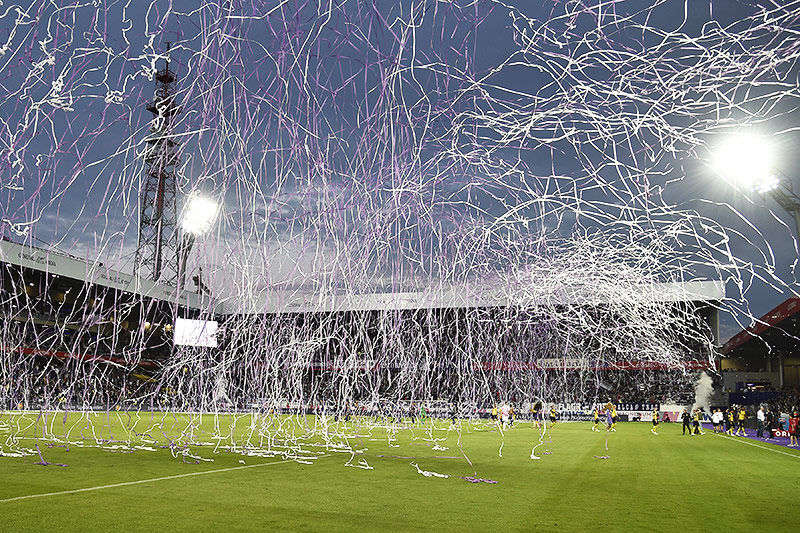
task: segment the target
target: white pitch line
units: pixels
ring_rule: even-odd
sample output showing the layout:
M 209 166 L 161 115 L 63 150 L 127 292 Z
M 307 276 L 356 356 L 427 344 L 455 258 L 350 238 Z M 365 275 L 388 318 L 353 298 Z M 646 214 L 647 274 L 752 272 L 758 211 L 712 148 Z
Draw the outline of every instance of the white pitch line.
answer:
M 84 488 L 47 493 L 27 495 L 9 498 L 0 500 L 0 504 L 21 500 L 78 493 L 113 488 L 133 485 L 187 477 L 253 468 L 268 466 L 290 462 L 292 461 L 287 459 L 282 461 L 263 463 L 252 465 L 241 466 L 198 472 L 194 472 L 141 480 Z
M 716 434 L 716 436 L 725 438 L 732 441 L 739 442 L 753 446 L 773 452 L 789 456 L 800 460 L 800 454 L 789 453 L 787 452 L 764 446 L 745 440 L 740 440 L 733 437 L 727 436 L 720 434 Z

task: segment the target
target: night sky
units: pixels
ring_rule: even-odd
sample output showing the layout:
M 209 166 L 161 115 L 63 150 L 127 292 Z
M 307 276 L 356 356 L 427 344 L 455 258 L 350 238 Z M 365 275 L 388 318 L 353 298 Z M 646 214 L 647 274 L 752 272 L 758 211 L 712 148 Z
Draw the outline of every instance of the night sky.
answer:
M 182 113 L 173 131 L 180 138 L 179 199 L 197 191 L 221 201 L 218 223 L 194 245 L 190 268 L 202 266 L 213 289 L 232 298 L 274 289 L 330 292 L 399 291 L 479 279 L 517 279 L 520 272 L 540 272 L 549 252 L 587 243 L 612 247 L 615 253 L 594 255 L 590 268 L 603 269 L 605 260 L 630 263 L 653 281 L 724 279 L 729 299 L 723 313 L 723 340 L 797 291 L 795 221 L 772 199 L 737 189 L 714 172 L 712 151 L 733 133 L 745 131 L 768 139 L 775 152 L 776 171 L 791 179 L 798 174 L 800 2 L 666 1 L 598 2 L 386 1 L 370 2 L 198 2 L 9 2 L 0 7 L 0 236 L 132 271 L 136 245 L 144 146 L 150 126 L 154 68 L 162 68 L 168 40 Z M 557 283 L 545 273 L 541 283 Z

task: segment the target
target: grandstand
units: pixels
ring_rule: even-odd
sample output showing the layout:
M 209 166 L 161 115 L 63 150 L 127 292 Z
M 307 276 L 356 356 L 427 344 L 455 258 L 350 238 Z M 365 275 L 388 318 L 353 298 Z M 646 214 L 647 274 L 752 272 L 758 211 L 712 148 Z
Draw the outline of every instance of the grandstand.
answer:
M 380 397 L 460 400 L 458 390 L 465 374 L 478 375 L 485 386 L 484 403 L 512 388 L 509 399 L 520 402 L 544 393 L 562 403 L 578 404 L 597 399 L 599 392 L 621 403 L 672 403 L 689 400 L 693 387 L 686 371 L 712 368 L 718 336 L 717 304 L 724 297 L 721 284 L 713 282 L 673 283 L 641 288 L 653 302 L 689 312 L 697 320 L 679 343 L 681 352 L 674 360 L 632 358 L 621 352 L 637 348 L 622 344 L 605 348 L 602 356 L 587 356 L 599 349 L 592 338 L 581 338 L 565 346 L 533 302 L 512 300 L 489 285 L 438 288 L 414 292 L 331 295 L 327 297 L 301 291 L 265 292 L 234 313 L 202 291 L 191 292 L 110 269 L 98 262 L 2 240 L 2 344 L 6 353 L 17 353 L 17 371 L 5 364 L 4 379 L 15 391 L 3 403 L 31 407 L 55 401 L 86 403 L 87 390 L 94 390 L 89 403 L 168 407 L 176 396 L 194 394 L 206 407 L 223 393 L 226 407 L 263 406 L 269 390 L 277 390 L 293 404 L 314 405 L 341 394 L 346 378 L 347 398 L 337 398 L 338 403 L 373 401 Z M 175 345 L 173 330 L 177 318 L 212 320 L 220 322 L 219 348 L 197 348 Z M 208 380 L 202 384 L 184 379 L 194 352 L 224 369 L 224 381 Z M 465 361 L 462 347 L 472 343 L 484 357 Z M 603 302 L 593 302 L 588 316 L 604 316 Z M 408 377 L 409 369 L 435 377 L 417 381 Z M 85 382 L 74 388 L 66 381 L 85 374 Z M 575 301 L 563 301 L 559 307 L 588 307 Z M 524 390 L 510 383 L 521 378 L 529 383 Z M 78 371 L 79 361 L 93 363 Z M 64 386 L 53 387 L 55 380 L 64 379 Z
M 728 403 L 750 405 L 765 403 L 780 407 L 785 412 L 800 403 L 800 358 L 797 354 L 800 346 L 800 327 L 798 320 L 800 309 L 800 298 L 793 296 L 784 301 L 728 340 L 720 349 L 724 392 Z
M 800 386 L 800 360 L 797 356 L 797 350 L 800 346 L 800 325 L 798 321 L 800 310 L 800 298 L 792 296 L 757 320 L 750 326 L 737 333 L 722 346 L 720 351 L 723 356 L 721 370 L 743 373 L 768 373 L 766 377 L 771 386 L 783 386 L 796 387 Z
M 26 246 L 4 240 L 0 244 L 0 321 L 0 344 L 5 353 L 3 369 L 4 405 L 34 407 L 73 397 L 89 398 L 89 404 L 100 406 L 118 400 L 127 386 L 146 382 L 168 359 L 173 350 L 172 330 L 176 317 L 192 318 L 215 312 L 203 299 L 203 295 L 185 291 L 110 269 L 96 261 L 78 258 L 61 252 Z
M 143 362 L 163 360 L 170 352 L 172 326 L 176 317 L 193 318 L 201 313 L 214 314 L 219 310 L 203 301 L 203 295 L 137 277 L 105 267 L 102 263 L 87 259 L 81 259 L 61 252 L 25 246 L 2 239 L 0 243 L 0 274 L 2 282 L 2 300 L 0 310 L 5 323 L 18 323 L 17 327 L 4 327 L 3 331 L 18 331 L 24 340 L 26 349 L 34 349 L 41 354 L 62 354 L 68 351 L 71 357 L 86 358 L 111 358 L 120 362 L 130 361 Z

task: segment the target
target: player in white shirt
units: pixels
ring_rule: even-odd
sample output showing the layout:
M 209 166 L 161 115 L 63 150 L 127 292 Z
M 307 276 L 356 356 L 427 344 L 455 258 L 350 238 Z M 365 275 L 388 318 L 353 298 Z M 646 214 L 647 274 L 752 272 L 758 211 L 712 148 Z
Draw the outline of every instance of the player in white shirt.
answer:
M 502 429 L 505 430 L 507 426 L 510 419 L 510 414 L 511 410 L 510 405 L 505 401 L 500 408 L 500 417 L 502 425 Z
M 713 412 L 712 417 L 713 429 L 715 433 L 722 433 L 723 413 L 718 408 Z

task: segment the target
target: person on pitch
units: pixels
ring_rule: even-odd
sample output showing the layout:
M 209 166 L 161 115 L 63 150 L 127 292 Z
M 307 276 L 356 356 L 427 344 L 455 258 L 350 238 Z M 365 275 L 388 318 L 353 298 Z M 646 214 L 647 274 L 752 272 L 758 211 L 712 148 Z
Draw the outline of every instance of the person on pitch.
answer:
M 719 409 L 715 409 L 712 415 L 713 429 L 715 433 L 722 433 L 723 429 L 722 430 L 723 422 L 723 412 Z
M 612 424 L 611 431 L 616 431 L 616 427 L 618 420 L 618 416 L 616 406 L 612 404 L 611 411 L 612 420 Z
M 702 411 L 699 407 L 693 411 L 692 422 L 692 430 L 694 435 L 702 435 L 703 433 L 700 426 L 700 422 L 702 419 Z
M 606 413 L 606 427 L 607 431 L 615 431 L 614 426 L 616 423 L 614 414 L 612 414 L 612 409 L 615 414 L 616 410 L 613 404 L 609 402 L 605 405 Z
M 748 436 L 745 429 L 746 413 L 744 407 L 741 407 L 738 414 L 737 421 L 737 428 L 735 434 L 737 436 L 739 436 L 739 432 L 741 431 L 743 435 L 741 436 Z
M 539 420 L 539 413 L 542 407 L 542 401 L 537 401 L 531 406 L 530 411 L 533 422 L 533 427 L 539 428 L 541 424 Z
M 506 402 L 502 402 L 502 403 L 499 409 L 499 412 L 501 427 L 504 432 L 507 429 L 510 418 L 510 405 Z
M 688 429 L 689 434 L 691 437 L 692 433 L 690 424 L 691 420 L 691 416 L 688 412 L 686 408 L 685 408 L 682 413 L 681 417 L 683 432 L 682 434 L 685 435 Z
M 595 404 L 593 411 L 593 422 L 592 431 L 599 431 L 597 428 L 600 423 L 599 412 L 598 406 L 596 405 Z
M 800 416 L 796 410 L 792 415 L 789 420 L 789 426 L 790 440 L 789 447 L 798 447 L 798 437 L 800 437 Z
M 652 414 L 652 423 L 653 427 L 651 429 L 651 433 L 655 435 L 658 435 L 657 428 L 658 430 L 659 420 L 658 409 L 654 407 Z

